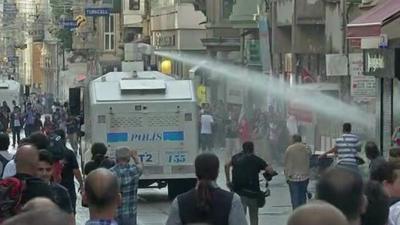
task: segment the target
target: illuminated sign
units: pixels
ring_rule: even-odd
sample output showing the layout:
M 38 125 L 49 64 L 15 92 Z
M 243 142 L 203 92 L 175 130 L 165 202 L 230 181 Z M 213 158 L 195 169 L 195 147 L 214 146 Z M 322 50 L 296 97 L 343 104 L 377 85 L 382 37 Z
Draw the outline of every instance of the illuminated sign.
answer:
M 366 49 L 363 53 L 363 64 L 364 62 L 363 71 L 364 75 L 368 76 L 383 77 L 391 78 L 395 77 L 395 57 L 396 59 L 395 49 Z

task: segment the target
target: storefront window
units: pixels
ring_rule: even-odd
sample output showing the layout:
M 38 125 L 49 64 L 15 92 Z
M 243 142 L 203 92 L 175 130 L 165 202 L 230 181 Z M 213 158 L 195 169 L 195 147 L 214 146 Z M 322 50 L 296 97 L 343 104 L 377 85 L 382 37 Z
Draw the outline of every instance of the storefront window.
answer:
M 140 10 L 140 0 L 129 0 L 129 10 Z

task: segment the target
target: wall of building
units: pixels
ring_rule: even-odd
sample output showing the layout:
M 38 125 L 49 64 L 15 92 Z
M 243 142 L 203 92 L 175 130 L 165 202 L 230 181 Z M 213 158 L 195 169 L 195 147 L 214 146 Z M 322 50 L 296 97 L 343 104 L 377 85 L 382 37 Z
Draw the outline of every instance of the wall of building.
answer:
M 235 4 L 233 6 L 232 13 L 230 17 L 230 21 L 234 24 L 234 27 L 241 28 L 257 28 L 257 24 L 254 19 L 255 19 L 255 15 L 259 14 L 258 13 L 258 0 L 236 0 Z
M 343 25 L 343 16 L 341 10 L 340 4 L 326 4 L 326 8 L 325 35 L 325 44 L 326 52 L 331 53 L 338 53 L 343 52 L 344 39 L 343 32 L 344 32 Z
M 144 26 L 142 24 L 143 19 L 142 19 L 146 12 L 145 8 L 146 10 L 145 0 L 141 0 L 140 3 L 139 10 L 130 10 L 129 5 L 129 0 L 122 0 L 122 16 L 123 26 L 136 27 L 140 27 Z
M 184 4 L 179 4 L 162 8 L 151 9 L 151 20 L 152 38 L 151 43 L 156 49 L 167 50 L 204 50 L 205 48 L 200 40 L 206 37 L 205 24 L 200 24 L 206 21 L 205 15 L 200 11 L 196 11 L 193 4 L 183 3 Z
M 287 26 L 292 24 L 293 22 L 293 0 L 277 0 L 274 4 L 276 12 L 280 12 L 277 14 L 276 15 L 276 26 Z
M 32 48 L 32 83 L 35 88 L 38 88 L 43 87 L 45 81 L 44 78 L 44 72 L 42 64 L 42 53 L 43 43 L 41 42 L 34 42 Z
M 313 25 L 318 24 L 324 24 L 325 18 L 325 5 L 323 0 L 295 0 L 296 18 L 296 23 L 299 24 L 309 24 Z
M 296 31 L 296 33 L 294 39 L 292 34 L 292 44 L 293 42 L 292 51 L 295 53 L 305 54 L 308 53 L 325 53 L 325 35 L 324 37 L 325 30 L 324 26 L 318 25 L 305 25 L 301 26 L 297 26 Z

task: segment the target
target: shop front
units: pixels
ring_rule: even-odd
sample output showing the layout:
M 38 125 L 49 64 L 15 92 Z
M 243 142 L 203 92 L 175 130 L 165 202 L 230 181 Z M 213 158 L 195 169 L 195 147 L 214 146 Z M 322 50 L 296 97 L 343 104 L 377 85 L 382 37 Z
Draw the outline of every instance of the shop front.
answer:
M 356 45 L 362 50 L 363 58 L 363 75 L 377 78 L 376 79 L 376 136 L 375 140 L 379 143 L 381 151 L 385 154 L 388 152 L 389 147 L 393 144 L 391 138 L 393 132 L 399 121 L 400 106 L 398 86 L 400 74 L 400 31 L 399 27 L 400 21 L 400 1 L 396 0 L 388 0 L 386 1 L 381 1 L 378 5 L 364 13 L 347 25 L 347 35 L 350 45 Z

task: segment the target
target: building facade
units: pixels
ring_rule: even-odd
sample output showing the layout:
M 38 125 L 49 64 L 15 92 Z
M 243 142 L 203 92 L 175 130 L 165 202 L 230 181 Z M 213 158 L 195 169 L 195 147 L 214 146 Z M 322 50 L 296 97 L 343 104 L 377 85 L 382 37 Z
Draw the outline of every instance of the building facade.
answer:
M 150 26 L 151 38 L 151 45 L 158 51 L 168 51 L 178 53 L 205 53 L 205 48 L 202 43 L 201 40 L 206 37 L 206 29 L 204 24 L 207 20 L 207 19 L 201 10 L 196 10 L 193 1 L 177 0 L 152 0 L 151 3 Z M 164 67 L 167 73 L 181 78 L 188 79 L 191 66 L 181 62 L 175 61 L 171 59 L 155 56 L 155 63 L 160 71 Z

